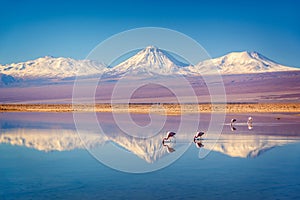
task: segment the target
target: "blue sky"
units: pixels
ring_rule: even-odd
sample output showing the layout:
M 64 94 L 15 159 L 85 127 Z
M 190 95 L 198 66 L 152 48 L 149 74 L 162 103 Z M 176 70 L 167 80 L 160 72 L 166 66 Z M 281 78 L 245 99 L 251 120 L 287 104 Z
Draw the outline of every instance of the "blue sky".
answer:
M 69 57 L 77 59 L 83 59 L 99 43 L 112 35 L 129 29 L 149 26 L 169 28 L 179 31 L 191 37 L 200 43 L 212 57 L 217 57 L 232 51 L 257 51 L 278 62 L 287 65 L 300 67 L 300 2 L 287 0 L 283 1 L 215 1 L 167 1 L 142 0 L 122 1 L 55 1 L 18 1 L 0 0 L 1 4 L 0 21 L 0 63 L 3 64 L 28 60 L 47 55 Z

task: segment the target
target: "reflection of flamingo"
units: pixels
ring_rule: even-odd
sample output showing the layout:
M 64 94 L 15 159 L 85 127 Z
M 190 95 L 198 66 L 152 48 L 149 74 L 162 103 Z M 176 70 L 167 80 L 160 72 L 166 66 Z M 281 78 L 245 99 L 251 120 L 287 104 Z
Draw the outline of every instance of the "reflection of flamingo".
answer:
M 203 138 L 201 138 L 204 134 L 204 132 L 197 132 L 195 136 L 194 137 L 194 143 L 196 140 L 200 140 Z
M 235 126 L 234 128 L 232 124 L 231 127 L 231 131 L 235 131 L 236 130 Z
M 169 146 L 169 145 L 163 143 L 163 146 L 167 147 L 168 154 L 169 153 L 171 153 L 175 151 L 175 149 L 174 148 Z
M 200 140 L 200 142 L 198 141 L 196 142 L 195 143 L 195 144 L 197 148 L 201 148 L 204 147 L 204 146 Z
M 167 140 L 168 142 L 170 138 L 175 137 L 176 133 L 174 132 L 169 131 L 168 133 L 167 131 L 167 136 L 164 138 L 163 139 L 162 143 L 164 144 Z

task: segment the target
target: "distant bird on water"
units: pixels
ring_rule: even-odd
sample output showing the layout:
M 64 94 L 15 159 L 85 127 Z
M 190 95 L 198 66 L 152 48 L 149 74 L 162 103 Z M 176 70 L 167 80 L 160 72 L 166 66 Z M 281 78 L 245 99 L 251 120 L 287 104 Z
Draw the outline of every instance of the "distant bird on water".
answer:
M 247 121 L 248 128 L 249 130 L 253 129 L 253 124 L 252 126 L 253 118 L 250 116 Z
M 175 137 L 176 133 L 174 132 L 169 131 L 168 133 L 167 131 L 167 134 L 165 138 L 164 137 L 162 142 L 163 144 L 171 138 Z
M 231 125 L 234 125 L 232 124 L 238 120 L 235 119 L 231 119 Z
M 197 140 L 201 140 L 203 135 L 206 133 L 203 132 L 197 132 L 195 136 L 194 137 L 194 142 Z
M 254 119 L 250 116 L 247 121 L 247 124 L 252 124 L 253 120 Z
M 231 126 L 231 131 L 235 131 L 237 129 L 232 125 L 238 120 L 234 119 L 231 119 L 230 128 Z

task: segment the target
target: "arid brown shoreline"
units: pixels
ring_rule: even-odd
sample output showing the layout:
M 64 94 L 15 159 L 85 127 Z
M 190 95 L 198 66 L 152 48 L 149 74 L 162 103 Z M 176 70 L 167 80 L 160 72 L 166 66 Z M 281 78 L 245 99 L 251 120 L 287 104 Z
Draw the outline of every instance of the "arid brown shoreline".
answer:
M 188 104 L 132 104 L 128 106 L 124 104 L 119 104 L 112 106 L 109 104 L 96 104 L 95 106 L 89 105 L 56 104 L 0 104 L 0 112 L 94 112 L 110 112 L 123 113 L 127 112 L 134 113 L 148 113 L 150 112 L 160 114 L 172 115 L 176 115 L 192 113 L 209 113 L 213 111 L 216 112 L 239 113 L 282 113 L 287 112 L 300 113 L 300 103 L 236 103 L 232 104 Z

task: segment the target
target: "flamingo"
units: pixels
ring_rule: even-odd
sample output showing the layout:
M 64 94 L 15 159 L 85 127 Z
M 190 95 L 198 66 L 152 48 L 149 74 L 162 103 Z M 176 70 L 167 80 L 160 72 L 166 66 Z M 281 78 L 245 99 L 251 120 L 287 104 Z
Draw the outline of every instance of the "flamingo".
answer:
M 176 133 L 174 132 L 169 131 L 168 130 L 167 135 L 165 138 L 164 137 L 162 142 L 164 145 L 165 141 L 168 141 L 170 138 L 175 137 Z
M 201 137 L 206 133 L 202 132 L 197 132 L 195 136 L 194 137 L 194 142 L 197 140 L 201 140 L 202 138 Z
M 238 120 L 235 119 L 231 119 L 231 125 L 234 125 L 232 124 Z
M 231 126 L 231 131 L 235 131 L 237 129 L 233 126 L 233 122 L 234 123 L 238 120 L 234 119 L 231 119 L 230 128 Z
M 250 116 L 247 121 L 247 124 L 252 124 L 253 120 L 254 119 Z
M 253 124 L 252 126 L 253 118 L 250 116 L 247 121 L 248 128 L 249 130 L 253 129 Z

